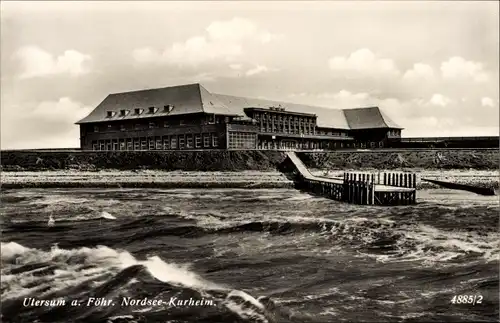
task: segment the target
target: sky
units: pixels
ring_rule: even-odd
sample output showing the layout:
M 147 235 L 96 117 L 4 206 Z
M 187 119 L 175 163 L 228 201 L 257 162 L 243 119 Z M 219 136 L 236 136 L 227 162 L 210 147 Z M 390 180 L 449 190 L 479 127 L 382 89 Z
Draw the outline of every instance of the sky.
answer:
M 389 2 L 376 1 L 330 2 L 267 1 L 249 2 L 207 2 L 141 1 L 87 2 L 1 1 L 1 149 L 79 147 L 79 129 L 74 123 L 85 116 L 111 93 L 200 82 L 210 92 L 315 105 L 336 109 L 378 106 L 404 129 L 403 137 L 426 136 L 476 136 L 499 135 L 499 5 L 497 1 Z

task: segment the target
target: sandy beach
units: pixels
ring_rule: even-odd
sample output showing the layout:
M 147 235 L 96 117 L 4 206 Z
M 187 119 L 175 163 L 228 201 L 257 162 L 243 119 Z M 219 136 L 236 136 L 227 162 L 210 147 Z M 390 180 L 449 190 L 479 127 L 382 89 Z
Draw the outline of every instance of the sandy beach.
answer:
M 288 188 L 293 187 L 293 181 L 284 174 L 277 171 L 255 171 L 221 172 L 183 171 L 167 171 L 147 170 L 129 171 L 107 170 L 91 172 L 70 170 L 56 170 L 58 171 L 14 172 L 3 172 L 1 176 L 2 188 L 47 187 L 146 187 L 171 188 Z M 422 182 L 421 178 L 440 180 L 458 183 L 499 188 L 499 171 L 461 170 L 419 170 L 407 169 L 406 171 L 417 173 L 417 188 L 435 188 L 433 184 Z M 360 172 L 360 170 L 330 170 L 314 169 L 310 171 L 315 176 L 342 177 L 343 171 L 351 171 Z M 367 170 L 362 172 L 378 174 L 384 172 L 377 170 Z
M 147 187 L 170 188 L 206 188 L 210 187 L 217 188 L 292 188 L 294 183 L 283 174 L 277 171 L 271 172 L 248 171 L 234 172 L 168 171 L 145 170 L 131 171 L 119 171 L 109 170 L 92 172 L 65 170 L 58 171 L 16 172 L 3 172 L 1 176 L 2 188 L 50 187 Z

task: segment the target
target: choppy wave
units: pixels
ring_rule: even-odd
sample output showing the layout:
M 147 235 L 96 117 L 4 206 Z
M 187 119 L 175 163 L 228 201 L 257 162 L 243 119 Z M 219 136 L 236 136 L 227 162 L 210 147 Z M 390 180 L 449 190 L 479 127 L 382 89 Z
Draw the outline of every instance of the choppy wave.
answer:
M 378 318 L 388 321 L 414 320 L 461 321 L 469 319 L 488 320 L 498 314 L 498 264 L 500 252 L 498 229 L 498 200 L 446 192 L 420 192 L 419 205 L 388 208 L 348 205 L 291 190 L 87 190 L 14 190 L 2 196 L 2 277 L 1 292 L 3 321 L 85 322 L 323 322 L 355 320 L 367 308 L 372 309 L 361 319 L 368 321 Z M 135 306 L 41 308 L 22 306 L 22 300 L 30 297 L 86 301 L 90 297 L 105 297 L 117 302 L 124 297 L 168 299 L 174 297 L 214 300 L 216 306 L 201 307 Z M 469 313 L 467 307 L 449 312 L 448 297 L 457 293 L 481 291 L 488 300 L 487 314 Z M 47 226 L 48 216 L 54 216 L 55 226 Z
M 208 281 L 189 269 L 189 266 L 166 262 L 157 256 L 152 256 L 144 260 L 139 260 L 126 251 L 120 251 L 104 246 L 92 248 L 61 249 L 54 245 L 50 251 L 46 251 L 25 247 L 15 242 L 1 243 L 2 278 L 2 308 L 4 322 L 16 321 L 19 317 L 38 319 L 43 322 L 92 321 L 98 318 L 127 319 L 131 322 L 145 316 L 144 306 L 124 306 L 123 299 L 128 297 L 141 300 L 146 296 L 139 295 L 138 290 L 154 287 L 155 293 L 146 295 L 148 299 L 161 299 L 167 303 L 150 308 L 150 313 L 160 313 L 163 320 L 183 319 L 187 321 L 220 322 L 276 322 L 277 316 L 286 312 L 282 310 L 277 314 L 272 311 L 276 306 L 271 299 L 264 297 L 257 299 L 244 291 L 231 289 Z M 38 299 L 64 299 L 66 306 L 49 309 L 20 305 L 31 298 Z M 100 306 L 90 306 L 76 307 L 68 305 L 75 300 L 83 304 L 88 303 L 89 297 L 106 298 L 116 305 L 106 307 Z M 172 306 L 169 302 L 171 297 L 177 300 L 202 300 L 208 305 L 200 306 Z M 280 317 L 280 322 L 288 318 Z

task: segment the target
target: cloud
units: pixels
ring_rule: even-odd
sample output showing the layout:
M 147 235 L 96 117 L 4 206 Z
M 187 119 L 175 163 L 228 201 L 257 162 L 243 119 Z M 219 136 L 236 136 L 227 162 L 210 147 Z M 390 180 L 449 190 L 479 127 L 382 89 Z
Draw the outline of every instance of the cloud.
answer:
M 431 80 L 435 77 L 433 68 L 429 65 L 422 63 L 417 63 L 415 64 L 414 64 L 412 69 L 406 71 L 403 76 L 403 79 L 408 80 Z
M 492 99 L 488 97 L 483 97 L 482 99 L 481 97 L 481 102 L 482 106 L 487 107 L 494 107 L 494 104 L 493 99 Z
M 160 52 L 150 47 L 135 49 L 132 53 L 133 59 L 139 63 L 165 63 L 183 66 L 185 65 L 196 66 L 202 63 L 218 60 L 231 61 L 244 53 L 244 46 L 249 43 L 267 43 L 279 37 L 259 28 L 252 20 L 236 17 L 226 21 L 213 21 L 205 30 L 205 35 L 195 36 L 188 39 L 182 42 L 176 42 L 162 52 Z
M 451 102 L 451 99 L 441 94 L 433 94 L 430 100 L 429 99 L 429 103 L 433 105 L 445 107 L 446 106 Z
M 469 78 L 477 82 L 485 82 L 489 80 L 489 76 L 483 69 L 483 64 L 479 62 L 468 61 L 461 57 L 455 56 L 446 61 L 441 64 L 441 71 L 443 78 L 448 79 L 465 79 Z
M 21 106 L 17 105 L 2 106 L 2 134 L 1 141 L 2 149 L 17 148 L 45 148 L 50 147 L 54 148 L 75 147 L 79 147 L 79 128 L 74 123 L 87 115 L 92 109 L 92 107 L 86 106 L 67 97 L 63 97 L 55 101 L 43 101 L 39 103 L 26 103 Z
M 225 21 L 217 21 L 213 22 L 206 28 L 209 38 L 215 41 L 232 42 L 238 42 L 247 39 L 253 39 L 265 43 L 270 42 L 270 41 L 279 37 L 265 30 L 260 30 L 254 22 L 248 19 L 238 17 L 234 17 L 233 19 Z
M 35 46 L 27 46 L 21 48 L 16 52 L 16 56 L 20 59 L 22 65 L 23 71 L 20 77 L 23 78 L 28 78 L 39 77 L 57 74 L 68 74 L 72 76 L 76 76 L 90 72 L 87 65 L 91 60 L 90 55 L 83 54 L 75 50 L 66 50 L 63 54 L 56 57 L 49 53 Z
M 338 56 L 328 59 L 328 65 L 331 70 L 342 72 L 354 72 L 363 75 L 391 75 L 389 76 L 399 75 L 400 73 L 393 60 L 391 59 L 377 57 L 373 52 L 365 48 L 364 49 L 360 49 L 352 53 L 347 57 Z
M 73 123 L 81 119 L 87 115 L 92 109 L 88 107 L 84 107 L 81 103 L 76 102 L 67 97 L 63 97 L 56 101 L 45 101 L 38 104 L 32 112 L 32 116 L 38 119 L 54 122 L 69 123 Z
M 252 76 L 260 74 L 265 73 L 271 72 L 278 71 L 278 69 L 272 68 L 262 65 L 256 65 L 255 67 L 246 71 L 245 75 L 248 76 Z
M 231 64 L 229 65 L 230 69 L 235 70 L 239 70 L 243 67 L 242 66 L 241 64 Z

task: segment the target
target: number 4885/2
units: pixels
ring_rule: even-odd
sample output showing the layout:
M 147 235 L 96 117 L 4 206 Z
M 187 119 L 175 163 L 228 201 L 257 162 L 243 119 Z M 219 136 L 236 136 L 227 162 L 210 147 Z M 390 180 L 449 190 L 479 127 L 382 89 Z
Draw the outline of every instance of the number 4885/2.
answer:
M 451 303 L 454 304 L 474 304 L 472 305 L 478 304 L 482 304 L 483 296 L 479 295 L 456 295 L 451 299 Z

